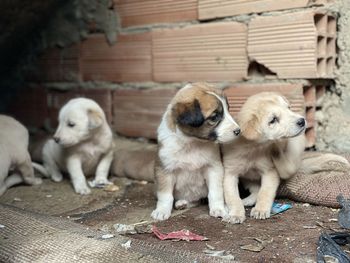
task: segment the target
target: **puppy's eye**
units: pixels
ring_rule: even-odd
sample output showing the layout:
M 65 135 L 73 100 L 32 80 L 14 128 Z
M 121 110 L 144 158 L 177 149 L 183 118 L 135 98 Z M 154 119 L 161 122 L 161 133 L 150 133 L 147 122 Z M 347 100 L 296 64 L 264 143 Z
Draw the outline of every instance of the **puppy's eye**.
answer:
M 216 112 L 215 112 L 210 116 L 209 116 L 207 120 L 209 121 L 209 124 L 213 124 L 217 123 L 220 119 L 220 115 Z
M 67 123 L 67 125 L 68 127 L 73 128 L 75 125 L 76 124 L 70 121 Z
M 279 121 L 279 120 L 276 116 L 272 116 L 274 117 L 269 121 L 269 125 L 271 125 Z

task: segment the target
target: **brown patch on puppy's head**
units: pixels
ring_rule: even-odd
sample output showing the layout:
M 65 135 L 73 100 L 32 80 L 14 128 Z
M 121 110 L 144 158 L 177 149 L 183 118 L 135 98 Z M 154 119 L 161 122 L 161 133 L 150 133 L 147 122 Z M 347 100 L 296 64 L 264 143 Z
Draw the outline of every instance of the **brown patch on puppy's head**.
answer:
M 181 130 L 184 134 L 188 136 L 206 140 L 219 141 L 223 139 L 226 140 L 233 140 L 235 136 L 233 131 L 239 129 L 237 124 L 233 120 L 231 116 L 229 116 L 226 102 L 221 91 L 206 83 L 194 83 L 186 86 L 177 93 L 172 102 L 171 115 L 171 119 L 176 127 Z M 230 121 L 231 125 L 230 136 L 223 135 L 224 128 L 228 129 L 227 125 L 224 127 L 220 124 L 225 123 Z

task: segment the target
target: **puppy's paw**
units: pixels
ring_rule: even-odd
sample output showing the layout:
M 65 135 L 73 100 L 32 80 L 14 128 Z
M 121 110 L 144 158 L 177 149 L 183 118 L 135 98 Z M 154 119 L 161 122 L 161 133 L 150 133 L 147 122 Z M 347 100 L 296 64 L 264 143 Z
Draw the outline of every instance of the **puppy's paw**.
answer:
M 212 207 L 214 208 L 210 208 L 210 213 L 209 211 L 210 216 L 218 218 L 219 217 L 224 218 L 228 216 L 228 214 L 225 208 L 226 207 Z
M 53 174 L 51 177 L 51 179 L 55 182 L 60 182 L 64 179 L 63 178 L 62 174 Z
M 92 181 L 88 181 L 89 186 L 93 188 L 103 188 L 107 185 L 109 185 L 113 183 L 111 182 L 107 179 L 103 178 L 104 179 L 95 179 Z
M 159 221 L 166 220 L 170 217 L 171 213 L 171 211 L 167 211 L 164 209 L 156 209 L 151 213 L 151 217 L 154 219 Z
M 244 211 L 243 213 L 239 213 L 233 214 L 235 213 L 230 213 L 226 216 L 223 219 L 224 222 L 227 222 L 233 224 L 240 224 L 244 222 L 246 218 L 245 215 Z
M 242 200 L 244 206 L 251 206 L 255 205 L 256 201 L 256 199 L 251 197 L 252 196 L 249 196 L 245 198 Z
M 187 200 L 179 200 L 175 202 L 175 207 L 177 210 L 181 210 L 185 209 L 189 207 L 189 204 Z
M 42 184 L 42 179 L 40 178 L 33 178 L 32 184 L 34 185 L 38 185 Z
M 265 219 L 269 218 L 271 213 L 271 209 L 262 209 L 255 207 L 251 210 L 250 216 L 256 219 Z
M 87 195 L 91 193 L 91 190 L 86 186 L 79 186 L 75 187 L 75 192 L 82 195 Z

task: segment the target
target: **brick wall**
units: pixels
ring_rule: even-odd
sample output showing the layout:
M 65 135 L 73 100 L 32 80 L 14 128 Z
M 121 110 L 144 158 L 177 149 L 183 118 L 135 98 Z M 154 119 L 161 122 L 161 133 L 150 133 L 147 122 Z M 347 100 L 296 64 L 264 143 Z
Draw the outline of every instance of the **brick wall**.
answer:
M 27 73 L 28 81 L 42 87 L 36 92 L 42 92 L 37 111 L 41 117 L 33 121 L 25 113 L 12 111 L 29 125 L 43 126 L 48 123 L 54 128 L 59 107 L 70 98 L 80 96 L 95 98 L 103 107 L 111 124 L 115 131 L 126 136 L 155 138 L 158 124 L 163 111 L 177 89 L 168 87 L 168 83 L 175 83 L 172 87 L 179 87 L 186 81 L 196 81 L 225 82 L 230 87 L 225 90 L 231 105 L 232 114 L 235 115 L 247 97 L 258 92 L 268 90 L 279 91 L 290 100 L 294 109 L 305 114 L 309 124 L 307 131 L 308 147 L 314 147 L 316 140 L 316 110 L 323 110 L 316 104 L 332 82 L 336 65 L 337 51 L 336 43 L 337 31 L 336 17 L 325 11 L 332 1 L 320 0 L 311 1 L 305 0 L 250 0 L 244 1 L 186 0 L 114 0 L 114 6 L 121 20 L 120 32 L 116 45 L 110 46 L 102 34 L 95 33 L 88 35 L 86 39 L 71 47 L 47 50 L 38 61 L 36 70 Z M 74 88 L 63 91 L 42 88 L 56 86 Z M 29 101 L 34 91 L 33 88 L 27 90 Z M 11 109 L 16 109 L 18 100 Z

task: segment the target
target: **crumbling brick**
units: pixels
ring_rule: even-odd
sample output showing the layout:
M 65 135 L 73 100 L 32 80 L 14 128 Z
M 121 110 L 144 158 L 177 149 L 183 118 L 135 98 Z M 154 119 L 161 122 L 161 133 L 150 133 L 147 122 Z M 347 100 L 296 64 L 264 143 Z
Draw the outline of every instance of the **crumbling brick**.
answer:
M 194 25 L 181 28 L 157 30 L 153 32 L 153 75 L 155 81 L 213 81 L 236 80 L 241 80 L 247 76 L 248 61 L 246 52 L 247 38 L 247 29 L 245 25 L 241 23 L 231 22 L 222 22 L 218 23 Z
M 162 116 L 165 111 L 168 104 L 177 91 L 176 89 L 146 89 L 140 90 L 123 89 L 119 90 L 115 90 L 113 94 L 113 129 L 118 133 L 127 136 L 137 137 L 156 138 L 157 130 Z
M 121 20 L 121 23 L 123 27 L 142 25 L 157 23 L 181 22 L 186 21 L 195 20 L 198 18 L 197 11 L 197 0 L 175 0 L 177 1 L 169 0 L 136 0 L 132 1 L 126 0 L 114 0 L 116 12 L 117 12 Z
M 250 22 L 248 32 L 248 54 L 251 60 L 263 65 L 280 78 L 332 78 L 335 65 L 336 55 L 336 20 L 333 16 L 312 11 L 304 11 L 274 16 L 261 16 L 254 19 Z
M 307 148 L 309 148 L 315 146 L 317 133 L 316 131 L 317 127 L 317 122 L 315 118 L 316 114 L 316 109 L 320 110 L 322 109 L 318 109 L 319 105 L 318 106 L 319 102 L 322 98 L 325 93 L 326 89 L 326 85 L 312 85 L 312 84 L 304 86 L 304 90 L 305 106 L 306 118 L 308 125 L 308 127 L 306 131 L 307 143 Z
M 118 40 L 116 44 L 112 46 L 109 46 L 103 34 L 98 34 L 90 35 L 88 39 L 82 43 L 81 68 L 82 68 L 83 80 L 116 81 L 116 82 L 131 81 L 148 81 L 152 80 L 151 49 L 151 33 L 141 33 L 137 34 L 123 34 L 118 36 Z
M 242 14 L 257 13 L 269 11 L 283 10 L 287 9 L 307 7 L 313 5 L 320 5 L 325 4 L 332 1 L 322 0 L 312 0 L 314 1 L 306 0 L 245 0 L 241 1 L 223 0 L 199 0 L 198 7 L 199 19 L 212 19 L 212 18 L 238 15 Z

